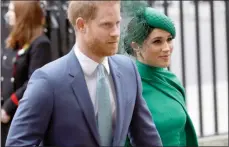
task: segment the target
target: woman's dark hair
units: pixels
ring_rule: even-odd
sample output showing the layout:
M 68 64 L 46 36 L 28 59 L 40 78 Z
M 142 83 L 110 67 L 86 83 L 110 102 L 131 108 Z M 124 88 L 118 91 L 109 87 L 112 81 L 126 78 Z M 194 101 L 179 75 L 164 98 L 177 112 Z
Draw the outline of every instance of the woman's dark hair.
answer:
M 123 40 L 124 42 L 123 41 L 124 50 L 129 54 L 135 56 L 135 54 L 134 50 L 131 46 L 131 43 L 134 42 L 138 43 L 140 46 L 149 35 L 152 32 L 153 28 L 148 25 L 144 18 L 142 14 L 139 14 L 144 12 L 142 11 L 140 11 L 137 16 L 132 18 L 128 24 Z

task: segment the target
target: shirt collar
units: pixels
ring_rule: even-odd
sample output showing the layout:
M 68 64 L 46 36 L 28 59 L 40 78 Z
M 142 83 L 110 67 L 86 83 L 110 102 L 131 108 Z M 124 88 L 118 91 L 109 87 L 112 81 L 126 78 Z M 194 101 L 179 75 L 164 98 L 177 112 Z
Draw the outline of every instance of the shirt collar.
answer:
M 76 43 L 73 48 L 76 56 L 78 59 L 83 71 L 85 75 L 89 76 L 93 74 L 94 73 L 96 69 L 99 64 L 99 63 L 96 62 L 85 55 L 79 50 L 77 43 Z M 110 73 L 110 70 L 108 61 L 108 57 L 105 57 L 101 64 L 103 64 L 109 76 Z

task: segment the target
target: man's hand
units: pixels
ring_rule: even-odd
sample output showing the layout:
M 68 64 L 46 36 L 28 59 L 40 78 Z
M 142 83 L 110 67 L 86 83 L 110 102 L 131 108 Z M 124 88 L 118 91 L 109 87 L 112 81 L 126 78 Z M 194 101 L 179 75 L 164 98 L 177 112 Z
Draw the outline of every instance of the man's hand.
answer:
M 6 112 L 4 109 L 1 109 L 1 122 L 6 124 L 7 123 L 9 122 L 11 118 Z

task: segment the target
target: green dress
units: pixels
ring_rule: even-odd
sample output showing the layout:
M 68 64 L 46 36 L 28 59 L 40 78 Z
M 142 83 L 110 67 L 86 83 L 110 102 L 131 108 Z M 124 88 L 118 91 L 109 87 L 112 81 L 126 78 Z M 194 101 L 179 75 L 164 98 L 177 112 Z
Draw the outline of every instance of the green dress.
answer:
M 143 96 L 148 106 L 162 141 L 163 146 L 198 146 L 197 138 L 194 127 L 190 118 L 187 112 L 185 104 L 185 92 L 183 87 L 175 75 L 166 69 L 162 68 L 154 67 L 146 65 L 136 60 L 136 64 L 142 80 L 143 92 Z M 130 146 L 129 138 L 126 143 L 126 146 Z

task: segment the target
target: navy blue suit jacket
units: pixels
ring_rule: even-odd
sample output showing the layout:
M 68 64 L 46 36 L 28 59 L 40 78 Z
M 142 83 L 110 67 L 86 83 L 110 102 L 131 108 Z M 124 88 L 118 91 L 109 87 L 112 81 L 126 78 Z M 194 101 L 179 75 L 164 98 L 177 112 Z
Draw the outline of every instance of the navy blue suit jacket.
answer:
M 39 145 L 42 140 L 44 146 L 57 146 L 70 147 L 77 146 L 100 146 L 100 140 L 96 124 L 95 114 L 82 70 L 77 58 L 72 50 L 71 52 L 61 58 L 50 63 L 35 71 L 31 77 L 23 97 L 20 102 L 16 113 L 13 119 L 6 142 L 6 146 L 28 146 Z M 131 139 L 132 144 L 138 146 L 162 146 L 161 140 L 147 106 L 142 96 L 142 87 L 138 72 L 133 62 L 129 58 L 122 55 L 116 55 L 109 57 L 109 63 L 115 87 L 116 95 L 116 122 L 112 144 L 112 146 L 124 146 L 128 132 Z

